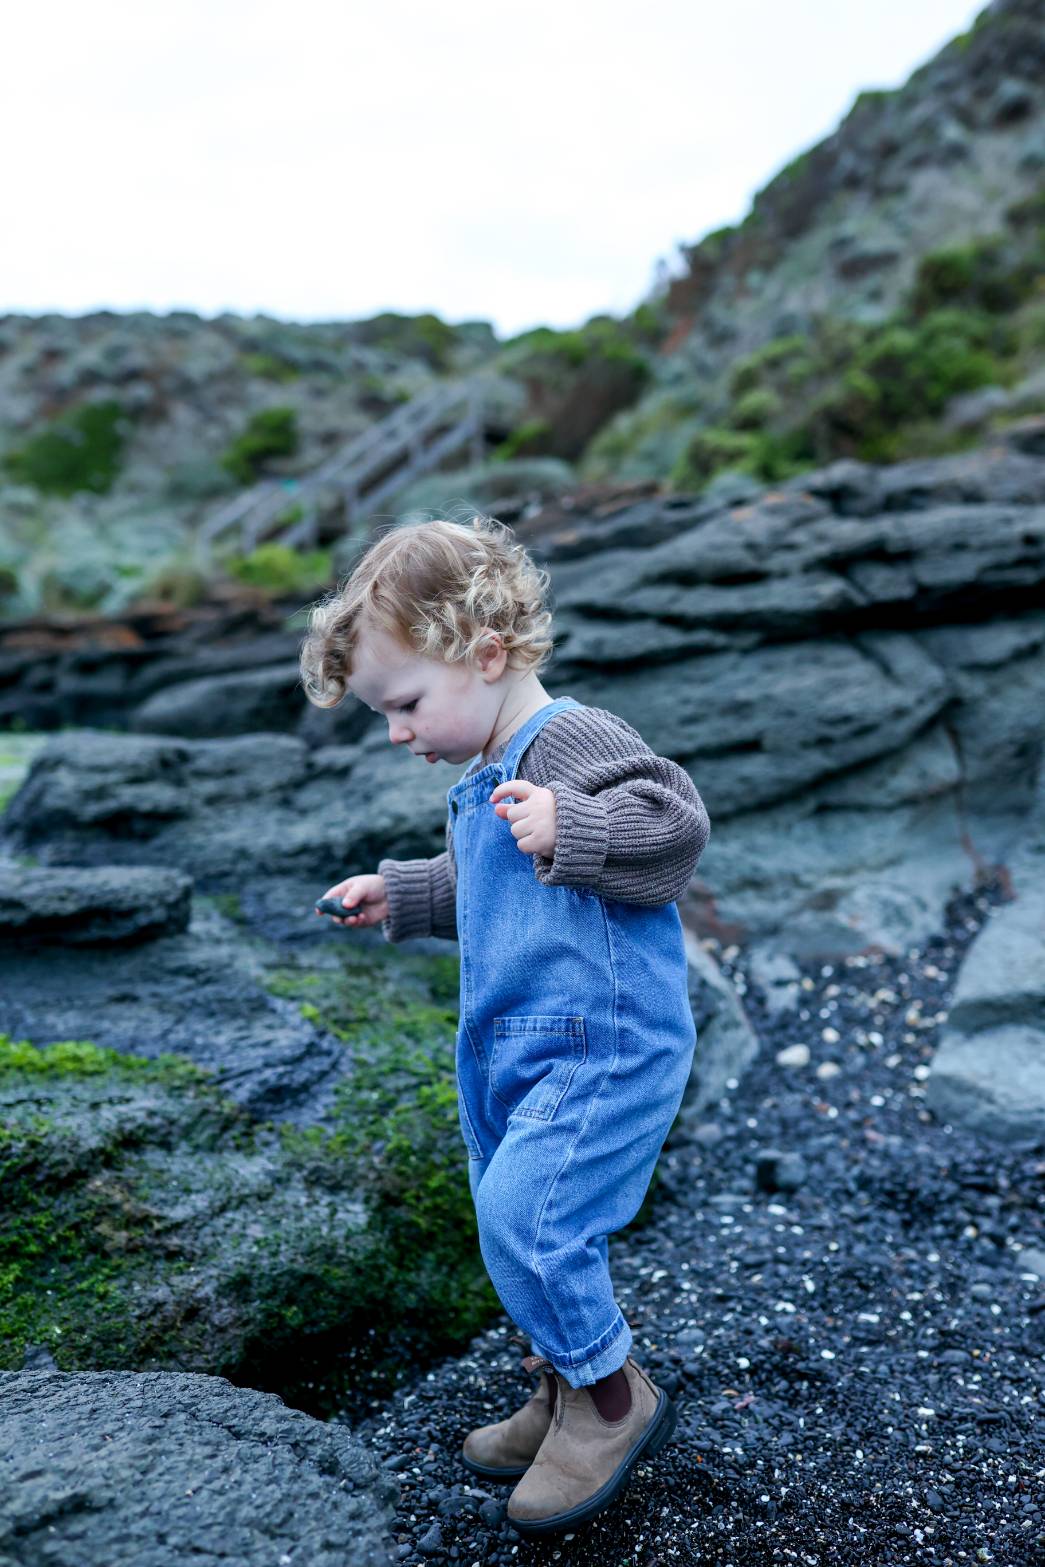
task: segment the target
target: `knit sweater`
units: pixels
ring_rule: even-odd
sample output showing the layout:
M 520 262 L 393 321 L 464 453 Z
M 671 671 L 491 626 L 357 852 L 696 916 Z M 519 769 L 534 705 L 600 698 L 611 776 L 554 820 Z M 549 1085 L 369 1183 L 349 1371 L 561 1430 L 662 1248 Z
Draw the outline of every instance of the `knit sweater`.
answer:
M 563 710 L 548 720 L 522 754 L 515 776 L 552 791 L 557 805 L 553 857 L 530 853 L 535 878 L 543 885 L 588 888 L 604 898 L 650 906 L 674 902 L 684 891 L 710 836 L 706 807 L 688 774 L 672 760 L 657 755 L 623 719 L 604 708 L 584 707 Z M 456 939 L 456 874 L 452 829 L 448 818 L 445 850 L 431 859 L 380 860 L 378 870 L 385 880 L 390 913 L 381 924 L 386 939 L 393 942 L 424 935 Z M 465 777 L 503 756 L 511 738 L 485 759 L 477 757 Z

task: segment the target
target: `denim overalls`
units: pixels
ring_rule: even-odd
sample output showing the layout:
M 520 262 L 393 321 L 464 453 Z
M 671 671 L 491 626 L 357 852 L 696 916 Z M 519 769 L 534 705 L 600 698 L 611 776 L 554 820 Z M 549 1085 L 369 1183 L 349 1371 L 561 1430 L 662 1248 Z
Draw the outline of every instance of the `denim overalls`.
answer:
M 505 1310 L 571 1386 L 586 1386 L 622 1366 L 632 1343 L 631 1331 L 614 1299 L 607 1263 L 607 1237 L 628 1223 L 638 1211 L 688 1080 L 697 1035 L 687 991 L 687 965 L 677 904 L 649 907 L 603 898 L 589 889 L 543 885 L 535 878 L 533 856 L 519 849 L 508 822 L 488 799 L 498 783 L 516 778 L 519 759 L 547 721 L 580 703 L 565 696 L 546 704 L 512 735 L 502 759 L 464 777 L 447 792 L 456 866 L 456 914 L 460 951 L 460 1021 L 457 1040 L 459 1111 L 484 1263 Z

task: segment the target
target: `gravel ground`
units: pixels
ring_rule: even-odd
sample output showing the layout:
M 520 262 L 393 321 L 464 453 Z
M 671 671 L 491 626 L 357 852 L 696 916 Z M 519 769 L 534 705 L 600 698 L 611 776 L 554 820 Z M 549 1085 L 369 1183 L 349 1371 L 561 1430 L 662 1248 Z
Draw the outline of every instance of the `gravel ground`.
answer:
M 521 1541 L 502 1517 L 510 1488 L 474 1486 L 456 1456 L 467 1429 L 508 1415 L 531 1390 L 507 1317 L 475 1341 L 464 1356 L 442 1362 L 350 1421 L 403 1486 L 392 1551 L 404 1564 L 506 1562 L 529 1556 L 554 1562 L 639 1567 L 658 1563 L 775 1564 L 938 1564 L 994 1562 L 1010 1567 L 1045 1563 L 1045 1144 L 994 1147 L 935 1120 L 923 1105 L 924 1084 L 958 964 L 995 894 L 990 891 L 952 904 L 943 934 L 900 959 L 859 958 L 803 971 L 797 1010 L 772 1017 L 733 948 L 719 956 L 741 990 L 763 1044 L 758 1061 L 687 1142 L 669 1141 L 650 1223 L 611 1241 L 611 1264 L 620 1302 L 636 1333 L 635 1356 L 679 1405 L 678 1435 L 606 1512 L 576 1534 L 538 1542 Z M 807 1065 L 782 1064 L 778 1051 L 807 1045 Z

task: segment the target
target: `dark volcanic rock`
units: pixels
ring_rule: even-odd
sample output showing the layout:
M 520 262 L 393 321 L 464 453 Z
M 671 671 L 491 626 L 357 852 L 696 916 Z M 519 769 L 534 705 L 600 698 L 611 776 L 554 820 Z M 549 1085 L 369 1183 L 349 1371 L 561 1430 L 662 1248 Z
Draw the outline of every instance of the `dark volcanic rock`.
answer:
M 82 1373 L 39 1370 L 0 1373 L 0 1416 L 4 1456 L 0 1466 L 0 1559 L 28 1567 L 61 1561 L 81 1567 L 168 1567 L 173 1557 L 202 1564 L 235 1562 L 238 1567 L 269 1567 L 299 1559 L 315 1567 L 379 1567 L 390 1560 L 387 1525 L 399 1489 L 343 1425 L 319 1422 L 270 1394 L 233 1386 L 223 1378 L 191 1374 L 123 1371 Z
M 132 730 L 196 737 L 211 737 L 258 731 L 276 731 L 286 727 L 300 705 L 294 699 L 300 683 L 297 662 L 178 682 L 156 693 L 130 714 L 129 726 Z
M 313 1120 L 327 1105 L 344 1064 L 344 1047 L 289 1003 L 265 991 L 259 963 L 234 926 L 211 909 L 199 907 L 186 931 L 122 949 L 113 961 L 102 961 L 99 951 L 58 928 L 39 930 L 33 943 L 0 941 L 0 1032 L 41 1045 L 83 1037 L 119 1052 L 149 1057 L 175 1051 L 215 1074 L 217 1086 L 256 1115 L 296 1121 Z M 119 887 L 126 872 L 104 867 L 99 871 L 72 874 Z M 65 866 L 51 872 L 2 870 L 2 878 L 65 876 Z M 103 931 L 113 916 L 101 907 L 93 917 Z M 166 876 L 188 882 L 173 872 L 141 871 L 141 878 Z M 309 913 L 307 905 L 299 911 L 303 922 Z
M 74 867 L 54 866 L 46 870 L 0 865 L 0 945 L 18 940 L 57 941 L 72 945 L 128 944 L 186 930 L 191 910 L 192 878 L 179 871 L 147 867 L 102 867 L 89 871 Z
M 965 958 L 927 1088 L 926 1101 L 940 1119 L 958 1118 L 986 1136 L 1008 1140 L 1040 1136 L 1045 1123 L 1045 767 L 1028 834 L 1010 866 L 1012 900 L 996 910 Z
M 1000 446 L 959 457 L 876 468 L 849 461 L 803 476 L 774 491 L 692 497 L 581 493 L 518 525 L 520 537 L 553 566 L 557 653 L 544 679 L 549 690 L 619 713 L 658 751 L 685 765 L 708 803 L 713 837 L 682 909 L 697 933 L 744 940 L 785 931 L 793 951 L 827 957 L 877 944 L 896 951 L 938 927 L 946 899 L 1014 851 L 1045 729 L 1045 459 Z M 236 889 L 259 874 L 313 877 L 325 886 L 352 870 L 369 871 L 383 854 L 414 858 L 442 850 L 450 767 L 418 771 L 412 758 L 390 751 L 383 724 L 365 721 L 351 699 L 343 709 L 357 723 L 352 744 L 318 745 L 338 719 L 305 706 L 300 692 L 289 702 L 305 740 L 271 734 L 208 742 L 99 734 L 63 735 L 46 748 L 3 821 L 8 843 L 20 852 L 80 863 L 175 863 L 209 886 Z M 208 728 L 232 692 L 176 684 L 153 700 Z M 268 700 L 289 671 L 241 676 Z

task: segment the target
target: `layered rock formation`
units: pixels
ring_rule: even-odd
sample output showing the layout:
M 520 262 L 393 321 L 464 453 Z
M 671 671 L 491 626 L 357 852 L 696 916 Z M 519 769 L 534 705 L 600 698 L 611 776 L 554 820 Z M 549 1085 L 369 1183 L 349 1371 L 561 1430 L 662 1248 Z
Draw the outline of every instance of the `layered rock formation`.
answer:
M 692 934 L 754 943 L 760 963 L 780 952 L 821 959 L 877 947 L 900 952 L 940 927 L 947 899 L 993 875 L 1019 849 L 1045 739 L 1045 434 L 1031 422 L 1002 444 L 971 455 L 881 468 L 841 463 L 768 491 L 734 480 L 699 498 L 642 493 L 564 497 L 517 530 L 552 573 L 557 645 L 545 686 L 621 713 L 656 750 L 684 764 L 709 804 L 713 837 L 681 910 Z M 419 769 L 357 703 L 333 714 L 308 711 L 299 695 L 271 708 L 295 734 L 256 734 L 221 740 L 91 731 L 58 736 L 46 746 L 3 820 L 7 849 L 55 865 L 177 865 L 204 891 L 236 894 L 256 928 L 288 932 L 308 914 L 308 893 L 387 854 L 409 857 L 440 851 L 450 768 Z M 186 730 L 235 728 L 243 671 L 208 676 L 205 701 L 191 663 L 164 650 L 165 683 L 135 654 L 149 696 L 126 719 L 144 729 L 161 699 L 163 729 L 180 715 Z M 272 633 L 270 660 L 249 677 L 277 691 L 297 636 Z M 29 986 L 15 982 L 17 1025 L 33 1038 L 42 1014 Z M 317 1062 L 303 1102 L 324 1089 L 323 1046 L 290 1044 L 289 1060 Z M 104 1004 L 103 972 L 83 970 L 99 1016 L 118 1020 L 121 1009 Z M 141 974 L 141 994 L 163 1014 L 167 979 L 161 962 L 153 988 Z M 302 1103 L 302 1086 L 280 1078 L 278 1092 Z M 340 725 L 352 741 L 317 745 Z M 106 1040 L 127 1048 L 118 1028 Z

